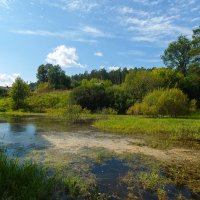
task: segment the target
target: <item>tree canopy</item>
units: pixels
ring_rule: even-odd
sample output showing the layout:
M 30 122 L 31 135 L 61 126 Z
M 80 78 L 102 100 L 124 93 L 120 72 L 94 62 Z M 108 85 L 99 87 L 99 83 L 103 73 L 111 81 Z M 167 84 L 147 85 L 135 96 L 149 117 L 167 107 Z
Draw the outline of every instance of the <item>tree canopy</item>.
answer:
M 17 77 L 10 90 L 10 95 L 13 101 L 13 109 L 15 110 L 20 109 L 25 107 L 25 99 L 29 96 L 30 92 L 30 90 L 28 84 L 23 81 L 20 77 Z
M 164 53 L 161 57 L 161 58 L 166 66 L 171 69 L 176 69 L 181 72 L 185 75 L 188 71 L 189 65 L 191 61 L 191 59 L 189 55 L 189 53 L 192 47 L 192 44 L 190 40 L 185 36 L 182 36 L 182 35 L 177 38 L 177 41 L 171 42 L 167 48 L 164 52 Z

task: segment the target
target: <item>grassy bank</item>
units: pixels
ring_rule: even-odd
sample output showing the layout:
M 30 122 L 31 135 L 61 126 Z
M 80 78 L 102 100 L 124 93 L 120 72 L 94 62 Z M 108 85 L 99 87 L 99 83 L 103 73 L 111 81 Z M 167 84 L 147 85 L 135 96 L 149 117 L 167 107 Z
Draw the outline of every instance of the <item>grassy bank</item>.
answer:
M 200 119 L 182 118 L 147 118 L 143 117 L 125 116 L 112 116 L 111 118 L 96 121 L 94 124 L 95 127 L 105 131 L 121 134 L 137 135 L 154 136 L 155 147 L 160 144 L 156 144 L 156 139 L 167 139 L 163 140 L 161 146 L 165 144 L 163 143 L 170 140 L 173 141 L 183 141 L 187 143 L 189 141 L 200 141 Z M 153 145 L 149 140 L 149 142 Z
M 1 150 L 0 155 L 0 189 L 1 187 L 0 194 L 0 199 L 50 199 L 55 190 L 56 181 L 53 177 L 49 177 L 47 171 L 42 168 L 37 166 L 37 165 L 30 163 L 20 163 L 18 160 L 14 159 L 9 159 Z

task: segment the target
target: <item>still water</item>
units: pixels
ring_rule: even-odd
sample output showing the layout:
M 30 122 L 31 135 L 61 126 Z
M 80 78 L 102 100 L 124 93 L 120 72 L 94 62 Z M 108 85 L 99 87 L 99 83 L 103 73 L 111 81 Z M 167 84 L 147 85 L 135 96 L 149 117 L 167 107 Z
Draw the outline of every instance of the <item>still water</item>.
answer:
M 138 180 L 138 174 L 145 172 L 150 172 L 152 164 L 157 164 L 157 161 L 152 161 L 147 148 L 145 157 L 138 154 L 142 152 L 140 145 L 136 148 L 133 144 L 142 144 L 142 139 L 122 136 L 101 132 L 95 129 L 90 125 L 86 124 L 69 126 L 63 121 L 41 117 L 2 117 L 0 119 L 0 141 L 1 147 L 5 148 L 7 153 L 11 157 L 17 157 L 22 160 L 33 160 L 39 164 L 46 165 L 51 168 L 60 170 L 64 175 L 69 173 L 78 174 L 83 177 L 86 182 L 96 184 L 98 189 L 99 194 L 103 194 L 105 199 L 159 199 L 159 195 L 155 191 L 144 188 Z M 180 197 L 187 199 L 198 199 L 200 194 L 195 194 L 186 186 L 178 186 L 172 183 L 169 183 L 164 186 L 166 192 L 165 197 L 169 199 L 177 199 Z M 159 168 L 159 175 L 165 176 L 163 169 Z M 61 199 L 68 199 L 65 196 Z M 149 159 L 151 163 L 149 166 Z

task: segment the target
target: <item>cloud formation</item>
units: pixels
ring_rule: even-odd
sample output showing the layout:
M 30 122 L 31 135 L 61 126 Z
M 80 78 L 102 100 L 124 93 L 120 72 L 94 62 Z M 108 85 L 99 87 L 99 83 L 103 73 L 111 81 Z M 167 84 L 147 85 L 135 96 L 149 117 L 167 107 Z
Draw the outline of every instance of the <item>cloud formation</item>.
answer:
M 5 74 L 0 74 L 0 86 L 4 86 L 5 87 L 9 86 L 10 87 L 12 85 L 16 78 L 20 76 L 20 74 L 18 73 L 16 73 L 11 75 Z
M 91 11 L 99 6 L 99 3 L 95 0 L 52 0 L 48 2 L 49 5 L 60 8 L 63 10 L 74 11 L 86 12 L 90 12 Z
M 75 67 L 85 68 L 85 66 L 84 66 L 79 63 L 78 62 L 78 56 L 76 52 L 76 48 L 68 47 L 65 46 L 65 45 L 61 45 L 57 47 L 54 50 L 48 54 L 46 60 L 47 62 L 52 64 L 59 65 L 64 68 L 68 68 Z
M 0 9 L 1 7 L 4 8 L 8 9 L 10 4 L 12 1 L 13 0 L 0 0 Z
M 103 53 L 101 52 L 95 52 L 94 55 L 100 57 L 104 56 L 103 55 Z

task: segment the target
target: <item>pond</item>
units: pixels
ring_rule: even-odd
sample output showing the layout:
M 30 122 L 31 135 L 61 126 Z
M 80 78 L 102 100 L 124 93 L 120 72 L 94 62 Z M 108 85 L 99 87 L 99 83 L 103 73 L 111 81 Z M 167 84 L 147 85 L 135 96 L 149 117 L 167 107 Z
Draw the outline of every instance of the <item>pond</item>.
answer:
M 200 199 L 200 194 L 197 185 L 187 184 L 187 181 L 179 183 L 174 177 L 173 170 L 169 166 L 169 158 L 178 159 L 177 150 L 175 155 L 172 150 L 171 153 L 155 149 L 152 149 L 144 145 L 143 137 L 134 137 L 118 135 L 102 132 L 94 128 L 89 124 L 69 125 L 63 121 L 41 117 L 6 117 L 0 116 L 0 139 L 1 147 L 5 148 L 7 153 L 11 157 L 17 157 L 22 160 L 30 160 L 48 167 L 53 171 L 60 174 L 64 177 L 70 175 L 79 177 L 80 181 L 84 183 L 84 189 L 82 193 L 79 197 L 73 199 L 163 199 Z M 93 195 L 88 191 L 94 187 L 96 189 Z M 61 199 L 69 199 L 68 195 L 62 195 Z M 183 158 L 187 158 L 188 154 L 183 154 Z M 193 179 L 199 179 L 196 175 Z M 166 161 L 168 165 L 163 165 Z M 179 172 L 174 170 L 174 174 Z

